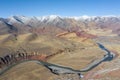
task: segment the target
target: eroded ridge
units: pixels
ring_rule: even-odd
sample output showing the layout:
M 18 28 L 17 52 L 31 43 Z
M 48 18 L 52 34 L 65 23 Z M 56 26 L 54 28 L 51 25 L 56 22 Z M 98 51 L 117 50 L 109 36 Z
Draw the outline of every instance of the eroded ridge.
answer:
M 45 55 L 39 55 L 39 54 L 34 52 L 33 54 L 28 54 L 28 51 L 27 53 L 25 49 L 24 52 L 22 52 L 16 51 L 16 52 L 15 54 L 11 54 L 1 57 L 0 58 L 0 70 L 1 68 L 0 72 L 0 76 L 1 75 L 12 67 L 13 67 L 18 64 L 24 62 L 30 61 L 34 61 L 39 64 L 45 67 L 51 71 L 53 73 L 58 75 L 61 74 L 78 74 L 81 79 L 82 77 L 84 76 L 80 73 L 90 71 L 92 69 L 96 67 L 101 63 L 106 61 L 110 61 L 114 59 L 116 56 L 116 54 L 114 52 L 110 51 L 101 44 L 99 43 L 97 43 L 98 47 L 104 51 L 105 51 L 105 55 L 101 58 L 97 60 L 96 60 L 84 68 L 79 70 L 72 69 L 72 68 L 59 65 L 46 62 L 47 56 Z
M 20 64 L 18 63 L 24 62 L 30 60 L 28 61 L 33 60 L 39 60 L 46 61 L 46 55 L 37 53 L 38 52 L 29 53 L 24 49 L 23 48 L 23 52 L 17 51 L 11 54 L 8 54 L 4 56 L 0 57 L 0 74 L 1 74 L 6 71 L 6 69 L 12 66 L 13 65 Z

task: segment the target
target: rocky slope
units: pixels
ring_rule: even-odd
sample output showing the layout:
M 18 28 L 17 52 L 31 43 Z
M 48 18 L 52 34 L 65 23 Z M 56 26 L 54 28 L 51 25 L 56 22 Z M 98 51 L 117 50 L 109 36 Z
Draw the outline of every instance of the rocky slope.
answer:
M 7 18 L 0 18 L 0 56 L 2 56 L 13 53 L 16 51 L 20 50 L 22 52 L 21 48 L 23 48 L 29 52 L 31 54 L 35 52 L 41 54 L 43 54 L 49 56 L 48 61 L 49 62 L 62 65 L 71 67 L 75 69 L 81 69 L 93 61 L 99 58 L 99 57 L 103 57 L 104 53 L 96 44 L 96 42 L 99 42 L 105 45 L 107 48 L 120 54 L 120 44 L 119 46 L 120 37 L 115 35 L 119 35 L 119 31 L 120 27 L 119 28 L 120 17 L 114 16 L 105 16 L 100 17 L 96 16 L 90 17 L 86 16 L 78 17 L 64 17 L 52 15 L 53 16 L 34 17 L 18 16 L 14 16 Z M 33 63 L 26 63 L 17 66 L 12 69 L 6 73 L 2 76 L 0 76 L 0 80 L 52 80 L 63 80 L 68 79 L 75 80 L 79 80 L 77 76 L 75 75 L 59 75 L 61 76 L 54 75 L 48 70 L 43 67 Z M 119 73 L 119 64 L 120 57 L 119 56 L 114 60 L 100 65 L 86 74 L 84 78 L 81 80 L 95 79 L 102 80 L 100 79 L 105 80 L 109 77 L 109 80 L 119 80 L 120 76 L 116 73 Z M 99 71 L 103 72 L 106 71 L 108 72 L 99 74 L 98 72 L 99 76 L 93 74 Z M 110 71 L 115 69 L 118 69 L 114 71 Z M 113 66 L 113 65 L 117 65 L 118 66 Z
M 70 31 L 68 32 L 74 31 L 78 31 L 85 30 L 89 32 L 93 30 L 98 31 L 106 32 L 108 31 L 110 33 L 114 33 L 118 35 L 120 35 L 120 17 L 118 16 L 93 16 L 89 17 L 89 16 L 71 17 L 64 17 L 53 15 L 49 15 L 51 16 L 34 17 L 18 16 L 12 16 L 8 18 L 0 18 L 0 34 L 13 33 L 19 33 L 17 34 L 32 32 L 36 32 L 40 34 L 51 34 L 53 35 L 60 32 L 65 31 Z

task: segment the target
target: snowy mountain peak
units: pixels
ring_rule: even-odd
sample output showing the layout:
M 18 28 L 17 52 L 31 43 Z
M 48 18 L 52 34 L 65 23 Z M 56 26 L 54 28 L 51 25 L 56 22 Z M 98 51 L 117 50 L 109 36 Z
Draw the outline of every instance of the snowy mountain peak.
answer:
M 47 21 L 52 21 L 56 19 L 61 18 L 57 15 L 49 15 L 51 16 L 47 16 L 37 17 L 38 20 L 42 21 L 49 20 Z
M 80 18 L 84 19 L 88 19 L 92 17 L 85 15 L 80 17 Z
M 51 16 L 46 16 L 36 17 L 32 16 L 34 17 L 20 16 L 12 16 L 8 18 L 0 18 L 0 23 L 1 23 L 0 25 L 9 26 L 11 27 L 12 24 L 14 27 L 20 26 L 19 28 L 21 29 L 21 26 L 26 26 L 28 28 L 26 28 L 27 30 L 32 27 L 32 28 L 35 27 L 35 28 L 39 27 L 50 26 L 59 27 L 63 29 L 65 29 L 63 28 L 67 29 L 78 26 L 79 27 L 83 27 L 81 28 L 86 27 L 84 28 L 88 27 L 87 28 L 91 27 L 91 26 L 95 28 L 96 27 L 103 29 L 101 28 L 108 28 L 108 26 L 111 30 L 111 27 L 114 31 L 119 32 L 120 32 L 119 25 L 120 27 L 120 16 L 89 16 L 83 15 L 85 16 L 71 17 L 63 17 L 56 15 L 49 15 Z M 4 23 L 6 24 L 3 24 Z
M 59 16 L 57 15 L 50 15 L 49 18 L 54 19 L 59 18 Z
M 120 17 L 118 16 L 91 16 L 83 15 L 85 16 L 80 16 L 76 17 L 78 16 L 72 17 L 63 17 L 56 15 L 52 15 L 48 16 L 44 16 L 38 17 L 33 17 L 19 16 L 13 16 L 8 18 L 9 22 L 13 23 L 16 22 L 25 23 L 29 23 L 31 21 L 35 21 L 40 22 L 38 21 L 47 23 L 52 22 L 58 22 L 67 18 L 68 19 L 73 19 L 77 21 L 96 21 L 94 22 L 104 21 L 104 22 L 108 20 L 116 20 L 114 21 L 119 20 L 120 20 Z
M 9 22 L 14 23 L 16 22 L 25 23 L 31 20 L 32 18 L 31 17 L 21 16 L 12 16 L 8 18 L 9 20 Z

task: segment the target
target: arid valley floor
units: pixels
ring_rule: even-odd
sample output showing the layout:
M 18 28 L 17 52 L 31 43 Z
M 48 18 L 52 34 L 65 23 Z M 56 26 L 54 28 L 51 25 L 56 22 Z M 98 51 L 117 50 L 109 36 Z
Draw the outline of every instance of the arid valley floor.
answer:
M 87 21 L 78 21 L 74 19 L 64 18 L 64 19 L 57 16 L 53 19 L 46 17 L 49 20 L 46 20 L 46 18 L 43 22 L 33 18 L 30 19 L 23 16 L 19 17 L 15 16 L 7 19 L 0 19 L 0 57 L 14 53 L 18 51 L 23 53 L 23 49 L 27 51 L 28 54 L 33 55 L 35 54 L 42 55 L 42 60 L 46 61 L 47 62 L 64 66 L 70 67 L 76 70 L 78 70 L 82 69 L 97 59 L 99 59 L 103 57 L 105 53 L 105 52 L 100 49 L 96 43 L 98 42 L 102 44 L 108 49 L 113 52 L 116 53 L 116 57 L 111 61 L 104 62 L 99 65 L 90 71 L 81 73 L 84 77 L 80 79 L 79 79 L 78 75 L 74 74 L 56 75 L 52 73 L 47 69 L 41 65 L 39 65 L 33 62 L 27 62 L 17 65 L 4 73 L 4 74 L 0 75 L 0 80 L 120 80 L 120 49 L 120 32 L 119 25 L 120 20 L 119 19 L 118 23 L 111 20 L 117 20 L 120 18 L 116 18 L 112 17 L 113 19 L 107 17 L 108 19 L 101 18 L 97 17 L 101 21 L 96 22 L 96 17 L 95 20 Z M 23 20 L 25 20 L 24 18 L 29 19 L 25 21 Z M 102 23 L 103 19 L 104 20 L 106 21 Z M 20 20 L 22 21 L 24 22 L 20 22 Z

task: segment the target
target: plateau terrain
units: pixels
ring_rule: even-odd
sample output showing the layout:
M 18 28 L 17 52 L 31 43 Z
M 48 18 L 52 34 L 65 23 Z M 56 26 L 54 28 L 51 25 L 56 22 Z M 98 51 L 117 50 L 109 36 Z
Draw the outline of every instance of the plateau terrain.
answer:
M 119 57 L 120 51 L 120 17 L 118 16 L 91 16 L 69 17 L 64 17 L 53 15 L 49 15 L 51 16 L 34 17 L 20 16 L 12 16 L 8 18 L 0 18 L 0 57 L 8 55 L 22 53 L 26 52 L 29 55 L 39 55 L 40 57 L 39 59 L 46 62 L 71 68 L 76 70 L 80 70 L 98 59 L 100 59 L 105 56 L 105 52 L 99 48 L 98 44 L 96 43 L 100 43 L 102 44 L 109 50 L 114 53 L 115 53 L 115 57 L 114 59 L 110 61 L 104 62 L 100 64 L 91 70 L 86 72 L 82 72 L 80 73 L 84 76 L 81 78 L 76 74 L 66 74 L 56 75 L 52 73 L 50 73 L 52 72 L 41 65 L 40 65 L 33 62 L 27 62 L 17 65 L 4 73 L 4 74 L 0 75 L 0 80 L 119 80 L 120 78 L 119 74 L 120 72 L 120 55 Z M 0 65 L 0 70 L 2 70 L 1 67 Z

